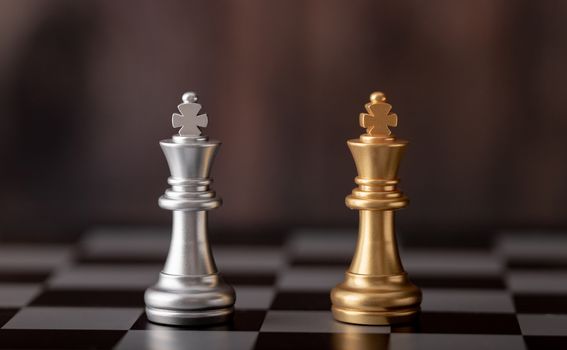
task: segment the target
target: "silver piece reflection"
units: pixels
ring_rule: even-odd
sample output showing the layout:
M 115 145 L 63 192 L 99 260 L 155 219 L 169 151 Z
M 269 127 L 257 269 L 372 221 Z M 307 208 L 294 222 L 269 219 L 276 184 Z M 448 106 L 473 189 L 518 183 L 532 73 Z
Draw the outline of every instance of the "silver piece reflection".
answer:
M 232 316 L 235 299 L 234 289 L 223 281 L 219 275 L 208 243 L 207 224 L 207 211 L 219 207 L 223 201 L 208 187 L 212 181 L 209 176 L 211 166 L 221 142 L 200 135 L 200 129 L 198 133 L 190 135 L 186 134 L 175 135 L 170 139 L 160 141 L 160 145 L 166 157 L 171 175 L 167 181 L 171 186 L 159 200 L 159 207 L 173 211 L 172 239 L 166 263 L 157 283 L 145 291 L 146 314 L 149 320 L 158 323 L 172 325 L 203 325 L 224 322 Z M 184 102 L 179 109 L 183 114 L 182 105 L 193 109 L 195 118 L 201 106 L 196 103 L 197 97 L 192 93 L 187 93 L 183 96 Z M 189 124 L 177 125 L 184 127 L 197 127 L 190 119 Z M 182 119 L 188 118 L 192 116 L 186 115 Z

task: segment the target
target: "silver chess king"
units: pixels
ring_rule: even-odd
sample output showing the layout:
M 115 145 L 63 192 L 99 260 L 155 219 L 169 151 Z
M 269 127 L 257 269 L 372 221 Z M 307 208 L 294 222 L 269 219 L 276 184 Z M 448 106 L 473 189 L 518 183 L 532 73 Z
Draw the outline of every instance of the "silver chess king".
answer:
M 149 320 L 156 323 L 172 325 L 203 325 L 224 322 L 232 316 L 235 299 L 234 289 L 222 280 L 218 273 L 208 241 L 207 224 L 207 211 L 219 207 L 223 201 L 208 187 L 212 181 L 209 174 L 215 156 L 221 143 L 201 134 L 199 127 L 207 127 L 208 119 L 206 114 L 198 115 L 202 105 L 197 103 L 197 96 L 191 92 L 183 94 L 183 103 L 177 106 L 181 114 L 172 114 L 172 124 L 174 128 L 181 127 L 178 134 L 170 139 L 159 141 L 168 163 L 171 175 L 167 180 L 171 188 L 166 190 L 164 195 L 159 198 L 159 207 L 173 211 L 172 237 L 167 260 L 156 284 L 145 291 L 146 314 Z

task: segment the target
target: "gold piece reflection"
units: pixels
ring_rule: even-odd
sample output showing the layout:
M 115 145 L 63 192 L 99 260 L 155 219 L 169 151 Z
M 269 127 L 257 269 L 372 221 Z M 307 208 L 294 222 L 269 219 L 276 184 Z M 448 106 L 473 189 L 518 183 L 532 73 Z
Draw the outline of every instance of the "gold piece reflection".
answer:
M 389 347 L 389 334 L 372 334 L 366 333 L 355 332 L 351 333 L 333 333 L 331 338 L 332 350 L 387 350 Z

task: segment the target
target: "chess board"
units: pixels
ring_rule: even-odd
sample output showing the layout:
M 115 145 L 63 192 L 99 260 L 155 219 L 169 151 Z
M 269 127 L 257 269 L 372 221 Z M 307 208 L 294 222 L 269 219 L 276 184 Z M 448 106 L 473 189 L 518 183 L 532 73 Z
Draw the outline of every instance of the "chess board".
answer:
M 215 240 L 213 248 L 215 259 L 225 279 L 235 287 L 237 294 L 236 311 L 232 323 L 212 327 L 190 328 L 167 327 L 149 323 L 144 314 L 143 291 L 155 281 L 168 250 L 169 236 L 167 231 L 155 229 L 104 228 L 88 232 L 78 243 L 41 245 L 4 243 L 0 245 L 0 348 L 115 349 L 378 349 L 484 349 L 567 349 L 567 235 L 542 232 L 504 232 L 485 244 L 445 246 L 401 246 L 403 261 L 413 281 L 423 289 L 422 313 L 414 324 L 391 327 L 358 326 L 334 322 L 330 312 L 329 290 L 341 280 L 353 252 L 356 237 L 354 232 L 303 230 L 274 241 Z

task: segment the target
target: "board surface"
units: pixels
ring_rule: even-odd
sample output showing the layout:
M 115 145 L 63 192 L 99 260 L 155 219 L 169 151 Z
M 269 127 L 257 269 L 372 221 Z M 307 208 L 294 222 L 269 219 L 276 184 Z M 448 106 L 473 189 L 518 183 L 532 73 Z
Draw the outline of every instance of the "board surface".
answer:
M 143 229 L 105 228 L 90 231 L 76 244 L 60 245 L 0 244 L 0 348 L 31 348 L 203 349 L 460 349 L 567 349 L 567 235 L 542 232 L 516 232 L 502 233 L 486 244 L 443 246 L 402 246 L 402 259 L 412 281 L 423 289 L 422 313 L 414 324 L 394 327 L 374 327 L 343 324 L 333 320 L 330 311 L 329 290 L 341 280 L 353 252 L 356 237 L 353 232 L 307 230 L 294 232 L 284 239 L 266 243 L 240 241 L 234 236 L 230 243 L 214 242 L 213 249 L 215 259 L 223 277 L 236 288 L 237 295 L 236 312 L 232 323 L 206 328 L 179 328 L 150 324 L 144 315 L 143 294 L 146 287 L 155 281 L 167 254 L 169 234 L 161 230 Z

